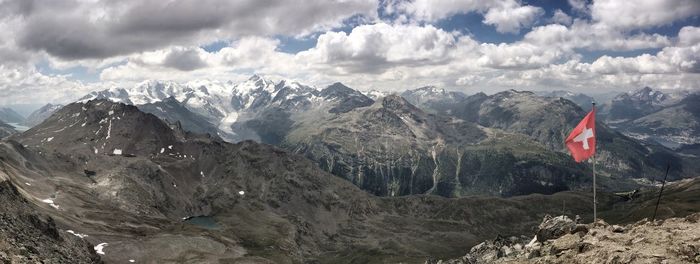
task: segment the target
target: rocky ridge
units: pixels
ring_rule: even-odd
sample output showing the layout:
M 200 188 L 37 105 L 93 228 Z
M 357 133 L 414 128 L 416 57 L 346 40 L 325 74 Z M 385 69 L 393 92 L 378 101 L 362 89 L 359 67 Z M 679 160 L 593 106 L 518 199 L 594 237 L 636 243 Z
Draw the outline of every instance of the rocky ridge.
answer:
M 448 264 L 500 263 L 700 263 L 700 212 L 685 217 L 653 221 L 645 219 L 629 225 L 611 225 L 600 219 L 592 224 L 580 224 L 565 216 L 552 217 L 546 216 L 540 225 L 534 238 L 530 240 L 525 237 L 502 237 L 481 243 L 471 248 L 468 254 L 458 259 L 439 261 L 432 260 L 425 263 Z

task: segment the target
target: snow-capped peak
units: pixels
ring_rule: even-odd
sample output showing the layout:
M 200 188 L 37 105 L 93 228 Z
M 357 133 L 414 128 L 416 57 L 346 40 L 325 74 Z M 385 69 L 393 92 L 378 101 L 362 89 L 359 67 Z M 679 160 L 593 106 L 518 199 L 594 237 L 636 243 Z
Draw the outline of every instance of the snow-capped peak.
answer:
M 234 95 L 242 96 L 248 94 L 261 90 L 272 94 L 275 90 L 275 84 L 273 81 L 269 80 L 263 78 L 258 75 L 253 75 L 247 80 L 234 86 L 233 91 Z
M 446 91 L 444 89 L 433 86 L 427 86 L 423 87 L 413 90 L 413 93 L 417 95 L 445 95 L 446 93 Z
M 370 98 L 374 100 L 376 100 L 385 97 L 392 93 L 382 91 L 374 90 L 370 90 L 363 93 Z

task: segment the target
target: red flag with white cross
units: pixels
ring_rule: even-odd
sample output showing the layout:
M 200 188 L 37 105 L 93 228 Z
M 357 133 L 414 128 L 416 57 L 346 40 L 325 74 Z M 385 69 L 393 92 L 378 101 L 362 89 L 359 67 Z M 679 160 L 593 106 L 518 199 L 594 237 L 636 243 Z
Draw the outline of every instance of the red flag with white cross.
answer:
M 594 155 L 596 148 L 595 116 L 595 106 L 573 130 L 565 141 L 566 146 L 577 163 L 585 160 Z

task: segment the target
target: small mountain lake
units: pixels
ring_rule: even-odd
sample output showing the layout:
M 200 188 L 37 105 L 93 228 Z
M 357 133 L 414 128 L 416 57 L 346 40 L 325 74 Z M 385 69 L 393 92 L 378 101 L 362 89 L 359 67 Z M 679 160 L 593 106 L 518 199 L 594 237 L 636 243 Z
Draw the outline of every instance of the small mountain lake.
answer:
M 186 223 L 194 225 L 198 227 L 206 229 L 215 230 L 220 229 L 220 227 L 213 217 L 211 216 L 196 216 L 185 220 Z

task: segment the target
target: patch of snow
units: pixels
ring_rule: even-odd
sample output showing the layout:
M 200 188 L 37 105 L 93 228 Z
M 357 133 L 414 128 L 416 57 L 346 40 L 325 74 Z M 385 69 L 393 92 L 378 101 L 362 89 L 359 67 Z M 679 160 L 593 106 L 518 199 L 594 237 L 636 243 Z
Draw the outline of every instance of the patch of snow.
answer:
M 55 137 L 49 137 L 47 140 L 47 142 L 51 142 L 54 138 Z
M 114 113 L 113 109 L 112 111 L 111 109 L 108 113 L 109 115 L 113 115 Z
M 31 186 L 31 184 L 27 182 L 25 182 L 25 185 L 30 186 Z
M 109 120 L 109 124 L 107 134 L 106 139 L 109 139 L 111 136 L 111 130 L 112 124 L 112 120 Z
M 204 173 L 202 172 L 204 171 L 200 171 L 200 175 L 203 177 L 205 177 Z
M 94 247 L 94 251 L 95 250 L 97 254 L 104 255 L 105 255 L 104 248 L 104 247 L 108 245 L 108 243 L 100 243 Z
M 129 260 L 130 263 L 134 263 L 136 261 L 132 259 Z
M 94 153 L 96 154 L 100 153 L 99 152 L 97 148 L 94 148 Z
M 114 155 L 122 155 L 122 150 L 120 149 L 114 149 L 113 152 Z
M 46 203 L 53 207 L 53 208 L 58 209 L 59 207 L 60 206 L 56 205 L 52 199 L 45 199 L 41 201 L 45 203 Z
M 174 146 L 170 145 L 169 144 L 168 149 L 171 149 L 171 151 L 173 147 Z
M 74 235 L 82 239 L 82 238 L 87 237 L 89 236 L 87 234 L 83 234 L 77 233 L 72 230 L 67 230 L 66 232 Z
M 165 149 L 166 148 L 161 148 L 160 152 L 161 154 L 164 153 Z
M 81 127 L 84 127 L 86 124 L 86 122 L 82 124 Z
M 243 195 L 246 193 L 243 191 L 239 191 L 239 193 L 238 191 L 239 195 Z

